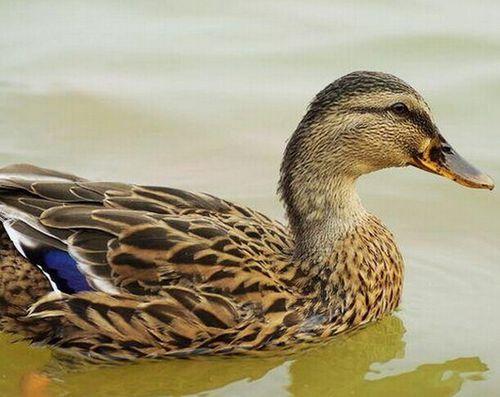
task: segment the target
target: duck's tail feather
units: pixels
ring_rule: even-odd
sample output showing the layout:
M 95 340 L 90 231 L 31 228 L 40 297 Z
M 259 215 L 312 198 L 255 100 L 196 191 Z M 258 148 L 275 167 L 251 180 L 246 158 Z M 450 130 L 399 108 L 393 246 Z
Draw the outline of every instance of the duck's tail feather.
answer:
M 46 294 L 51 291 L 50 283 L 41 271 L 33 265 L 19 253 L 1 226 L 0 227 L 0 330 L 15 332 L 19 327 L 18 319 L 27 313 L 26 309 Z M 33 336 L 36 335 L 35 329 L 30 330 Z

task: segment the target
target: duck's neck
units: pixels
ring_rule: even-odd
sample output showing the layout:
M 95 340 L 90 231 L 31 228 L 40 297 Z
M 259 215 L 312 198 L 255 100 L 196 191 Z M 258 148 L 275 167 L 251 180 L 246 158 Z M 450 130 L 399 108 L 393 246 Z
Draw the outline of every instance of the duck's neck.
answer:
M 293 220 L 293 231 L 296 243 L 294 255 L 295 273 L 295 284 L 301 291 L 304 296 L 308 296 L 309 307 L 311 314 L 324 316 L 326 322 L 331 323 L 333 334 L 340 331 L 335 327 L 347 324 L 358 325 L 377 318 L 395 309 L 400 302 L 403 262 L 392 235 L 379 220 L 364 209 L 355 190 L 355 179 L 338 177 L 334 178 L 332 186 L 318 185 L 326 187 L 329 191 L 328 199 L 312 201 L 313 205 L 309 207 L 308 216 Z
M 355 178 L 339 175 L 322 184 L 315 184 L 315 192 L 309 192 L 313 198 L 308 204 L 307 209 L 298 219 L 291 220 L 296 243 L 295 252 L 295 258 L 300 261 L 324 262 L 330 257 L 335 249 L 337 242 L 343 240 L 358 225 L 364 221 L 368 215 L 361 202 L 355 188 Z

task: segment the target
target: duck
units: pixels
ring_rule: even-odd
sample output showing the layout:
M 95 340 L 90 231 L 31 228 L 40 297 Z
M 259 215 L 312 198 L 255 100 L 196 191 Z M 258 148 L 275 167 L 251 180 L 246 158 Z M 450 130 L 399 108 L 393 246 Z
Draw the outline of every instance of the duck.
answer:
M 0 330 L 73 356 L 100 361 L 127 361 L 203 355 L 246 355 L 324 341 L 336 335 L 362 327 L 393 312 L 401 302 L 404 267 L 403 259 L 393 235 L 381 221 L 364 208 L 356 191 L 356 181 L 361 176 L 386 168 L 412 166 L 445 177 L 469 188 L 494 189 L 493 180 L 462 158 L 440 133 L 427 102 L 413 87 L 392 74 L 359 70 L 338 78 L 315 96 L 286 146 L 280 170 L 278 191 L 285 208 L 287 224 L 271 219 L 259 211 L 204 193 L 194 193 L 169 187 L 146 186 L 116 182 L 94 182 L 74 175 L 25 164 L 10 165 L 0 169 Z

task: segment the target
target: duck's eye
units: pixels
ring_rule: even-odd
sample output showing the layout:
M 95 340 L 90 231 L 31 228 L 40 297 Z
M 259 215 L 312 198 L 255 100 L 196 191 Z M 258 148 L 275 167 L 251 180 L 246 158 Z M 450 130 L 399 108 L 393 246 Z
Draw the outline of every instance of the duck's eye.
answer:
M 404 115 L 402 114 L 407 114 L 409 111 L 408 107 L 403 103 L 399 102 L 397 103 L 396 103 L 391 106 L 391 110 L 397 114 Z

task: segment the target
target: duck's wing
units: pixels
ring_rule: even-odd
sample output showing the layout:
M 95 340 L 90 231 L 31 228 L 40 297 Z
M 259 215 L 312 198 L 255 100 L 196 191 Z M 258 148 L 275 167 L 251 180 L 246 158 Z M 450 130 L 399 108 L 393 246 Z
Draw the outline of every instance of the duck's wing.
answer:
M 288 287 L 281 276 L 286 270 L 290 257 L 292 243 L 284 227 L 257 212 L 208 195 L 190 193 L 175 189 L 139 186 L 116 183 L 90 182 L 75 176 L 19 164 L 0 170 L 0 213 L 4 226 L 20 252 L 47 273 L 58 288 L 67 293 L 92 290 L 110 293 L 125 293 L 143 296 L 163 295 L 168 288 L 174 286 L 227 296 L 239 303 L 258 302 L 265 311 L 280 310 L 289 295 Z

